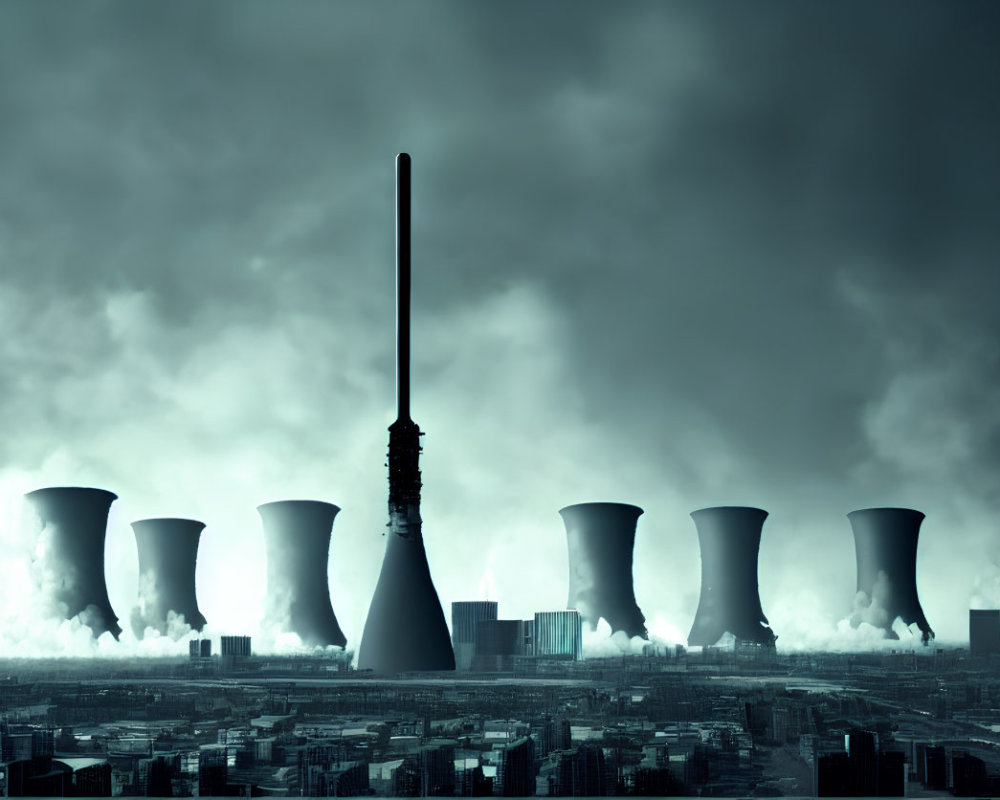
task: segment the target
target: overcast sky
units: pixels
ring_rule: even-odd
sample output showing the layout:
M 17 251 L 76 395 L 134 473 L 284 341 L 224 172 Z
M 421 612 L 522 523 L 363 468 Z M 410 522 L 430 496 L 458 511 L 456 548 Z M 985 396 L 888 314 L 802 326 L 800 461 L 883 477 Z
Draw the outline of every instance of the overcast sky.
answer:
M 20 494 L 46 485 L 98 486 L 115 492 L 106 553 L 110 601 L 123 621 L 136 600 L 137 564 L 130 520 L 181 515 L 205 521 L 197 572 L 200 605 L 214 632 L 257 632 L 263 606 L 263 544 L 256 504 L 295 497 L 339 504 L 329 567 L 333 605 L 351 647 L 357 644 L 385 549 L 387 425 L 394 419 L 393 155 L 413 154 L 413 416 L 423 429 L 425 546 L 441 600 L 496 598 L 503 618 L 566 605 L 567 565 L 561 506 L 595 499 L 643 506 L 636 542 L 635 595 L 654 633 L 683 641 L 697 609 L 700 558 L 690 511 L 709 505 L 753 505 L 769 510 L 760 553 L 760 598 L 782 647 L 826 646 L 841 640 L 855 590 L 854 545 L 846 512 L 873 505 L 924 510 L 917 582 L 927 617 L 943 642 L 967 639 L 967 608 L 1000 605 L 1000 53 L 1000 9 L 990 2 L 697 3 L 221 2 L 35 4 L 25 1 L 0 4 L 0 420 L 2 653 L 73 647 L 35 623 Z

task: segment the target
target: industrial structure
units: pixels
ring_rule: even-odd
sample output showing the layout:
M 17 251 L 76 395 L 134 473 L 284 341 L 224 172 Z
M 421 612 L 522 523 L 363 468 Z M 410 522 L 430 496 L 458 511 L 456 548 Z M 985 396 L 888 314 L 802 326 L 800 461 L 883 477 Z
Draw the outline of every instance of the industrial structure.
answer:
M 855 540 L 857 563 L 857 596 L 856 607 L 850 622 L 856 627 L 863 621 L 883 629 L 886 638 L 899 639 L 892 627 L 898 617 L 907 626 L 916 624 L 921 632 L 921 639 L 925 646 L 934 635 L 924 614 L 918 597 L 916 583 L 916 559 L 919 531 L 925 515 L 917 510 L 902 508 L 869 508 L 848 513 Z
M 244 635 L 224 635 L 220 637 L 220 652 L 223 657 L 229 656 L 234 657 L 248 657 L 252 654 L 251 643 L 251 637 Z
M 468 670 L 472 667 L 476 646 L 478 624 L 483 621 L 498 620 L 498 603 L 494 601 L 456 601 L 451 603 L 452 613 L 452 642 L 457 670 Z
M 262 504 L 257 509 L 262 519 L 267 563 L 267 586 L 265 598 L 265 624 L 283 633 L 296 633 L 306 646 L 345 646 L 347 641 L 334 614 L 330 597 L 327 568 L 333 523 L 340 508 L 330 503 L 310 500 L 289 500 Z
M 563 610 L 565 611 L 535 612 L 532 635 L 533 639 L 533 654 L 537 656 L 561 656 L 580 661 L 583 657 L 582 644 L 582 621 L 578 610 Z
M 389 428 L 388 466 L 389 470 L 389 521 L 385 557 L 366 620 L 358 654 L 358 668 L 383 673 L 423 670 L 455 670 L 455 659 L 443 610 L 432 580 L 423 542 L 420 509 L 420 481 L 419 460 L 421 430 L 410 417 L 409 399 L 410 309 L 410 156 L 401 152 L 397 157 L 396 227 L 397 282 L 397 419 Z
M 1000 610 L 995 609 L 985 610 L 972 609 L 969 613 L 969 626 L 970 656 L 974 658 L 987 657 L 994 654 L 1000 654 Z
M 643 509 L 630 504 L 607 502 L 592 502 L 567 506 L 559 511 L 566 528 L 569 562 L 569 593 L 567 608 L 579 610 L 582 621 L 592 631 L 596 629 L 599 618 L 605 618 L 613 632 L 623 631 L 630 637 L 648 638 L 644 617 L 636 602 L 633 586 L 633 551 L 638 517 L 643 513 Z
M 515 657 L 533 655 L 533 621 L 492 619 L 479 622 L 476 629 L 475 654 L 473 661 L 473 669 L 491 671 L 513 669 Z
M 143 638 L 146 628 L 153 628 L 161 634 L 169 634 L 169 613 L 177 614 L 192 630 L 201 631 L 207 622 L 198 607 L 195 582 L 196 564 L 200 535 L 205 526 L 201 521 L 176 518 L 155 518 L 132 522 L 137 547 L 139 571 L 138 588 L 138 602 L 131 619 L 133 631 L 137 638 Z M 174 632 L 178 635 L 187 632 L 177 627 Z
M 67 619 L 79 618 L 97 637 L 108 631 L 117 639 L 122 631 L 108 597 L 104 567 L 105 538 L 109 510 L 117 495 L 102 489 L 78 487 L 50 487 L 27 493 L 25 497 L 38 514 L 42 524 L 38 552 L 42 595 L 52 614 Z
M 758 555 L 763 523 L 769 513 L 759 508 L 735 506 L 702 508 L 691 513 L 697 529 L 701 556 L 701 593 L 694 622 L 688 637 L 689 646 L 715 646 L 726 633 L 732 634 L 738 645 L 773 646 L 776 638 L 762 610 L 758 585 Z

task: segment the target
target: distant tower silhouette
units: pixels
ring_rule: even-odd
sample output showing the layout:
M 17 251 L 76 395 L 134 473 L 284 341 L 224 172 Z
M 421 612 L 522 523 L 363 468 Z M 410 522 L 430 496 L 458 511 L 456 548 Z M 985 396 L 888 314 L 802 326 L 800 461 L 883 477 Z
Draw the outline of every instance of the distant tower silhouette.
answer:
M 762 526 L 769 513 L 759 508 L 731 506 L 699 509 L 691 514 L 697 528 L 701 554 L 701 594 L 695 619 L 687 643 L 692 646 L 714 646 L 727 631 L 740 642 L 771 646 L 776 638 L 763 613 L 759 596 L 757 565 Z
M 365 625 L 358 653 L 358 668 L 383 673 L 425 670 L 455 670 L 455 659 L 444 614 L 432 581 L 423 543 L 420 510 L 419 437 L 423 434 L 410 417 L 409 397 L 410 311 L 410 156 L 401 152 L 397 157 L 396 223 L 397 227 L 397 420 L 389 427 L 389 533 L 384 561 Z
M 637 521 L 643 510 L 637 506 L 621 503 L 595 502 L 567 506 L 559 511 L 566 526 L 569 561 L 569 597 L 566 608 L 579 610 L 583 623 L 593 632 L 602 616 L 614 632 L 623 631 L 630 637 L 648 638 L 644 617 L 636 602 L 633 586 L 633 552 Z
M 90 627 L 95 637 L 109 631 L 117 640 L 121 632 L 117 617 L 111 607 L 105 580 L 104 562 L 106 529 L 110 507 L 118 495 L 101 489 L 76 487 L 52 487 L 37 490 L 24 495 L 41 518 L 43 551 L 39 560 L 42 573 L 42 588 L 48 602 L 57 605 L 65 619 L 73 619 L 79 615 L 82 622 Z
M 205 526 L 201 521 L 175 518 L 156 518 L 136 521 L 132 524 L 137 546 L 139 566 L 139 605 L 132 617 L 133 631 L 137 638 L 142 638 L 146 627 L 151 627 L 163 634 L 168 633 L 168 615 L 171 611 L 184 617 L 184 622 L 194 630 L 201 631 L 207 621 L 198 608 L 195 584 L 196 561 L 200 535 Z
M 898 616 L 907 626 L 916 623 L 922 634 L 922 640 L 925 645 L 934 635 L 921 607 L 916 588 L 916 559 L 919 530 L 925 515 L 919 511 L 903 508 L 869 508 L 848 513 L 855 540 L 857 563 L 857 591 L 864 594 L 868 604 L 856 610 L 850 621 L 856 627 L 863 621 L 883 629 L 887 639 L 899 639 L 891 627 Z
M 335 616 L 330 598 L 327 567 L 333 522 L 340 508 L 330 503 L 307 500 L 287 500 L 257 506 L 263 522 L 267 567 L 266 605 L 268 622 L 286 632 L 295 632 L 306 646 L 346 646 L 346 639 Z

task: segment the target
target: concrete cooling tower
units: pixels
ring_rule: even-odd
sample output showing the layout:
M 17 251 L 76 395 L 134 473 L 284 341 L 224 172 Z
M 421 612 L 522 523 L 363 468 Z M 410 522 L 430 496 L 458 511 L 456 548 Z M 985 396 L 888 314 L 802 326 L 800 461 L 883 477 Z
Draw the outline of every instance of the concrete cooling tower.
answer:
M 595 502 L 567 506 L 559 511 L 566 527 L 569 562 L 569 595 L 567 608 L 579 610 L 583 624 L 595 631 L 599 618 L 605 618 L 613 632 L 623 631 L 630 637 L 648 638 L 644 617 L 636 602 L 633 586 L 633 550 L 638 517 L 644 512 L 641 508 L 623 503 Z
M 768 513 L 761 509 L 747 507 L 728 506 L 701 509 L 692 513 L 699 539 L 702 570 L 701 594 L 695 619 L 687 643 L 692 646 L 713 646 L 727 633 L 733 635 L 737 642 L 773 646 L 776 638 L 762 610 L 758 589 L 758 556 L 762 527 Z
M 922 640 L 925 645 L 934 636 L 922 609 L 916 589 L 916 559 L 919 530 L 925 515 L 917 510 L 901 508 L 871 508 L 848 513 L 856 544 L 858 598 L 855 611 L 851 618 L 851 624 L 856 627 L 863 621 L 883 629 L 886 638 L 897 639 L 898 635 L 891 629 L 897 617 L 908 626 L 916 623 L 922 633 Z
M 180 616 L 191 629 L 201 631 L 207 622 L 197 604 L 195 581 L 197 554 L 200 536 L 205 526 L 201 521 L 175 518 L 155 518 L 132 522 L 138 553 L 139 574 L 138 605 L 132 614 L 131 623 L 135 637 L 143 638 L 146 628 L 152 628 L 165 635 L 169 633 L 168 616 L 170 612 Z M 183 628 L 178 628 L 176 634 L 184 634 Z
M 43 526 L 40 536 L 40 555 L 37 564 L 41 572 L 41 589 L 46 602 L 55 607 L 59 616 L 66 619 L 80 618 L 82 622 L 90 627 L 95 638 L 108 631 L 117 639 L 121 632 L 117 617 L 111 607 L 105 580 L 104 562 L 106 529 L 110 507 L 118 495 L 101 489 L 74 487 L 51 487 L 37 490 L 26 494 L 26 498 L 37 513 Z
M 305 500 L 291 500 L 264 504 L 258 507 L 263 523 L 267 563 L 266 624 L 276 627 L 279 631 L 296 633 L 306 646 L 346 646 L 346 639 L 335 616 L 330 599 L 327 568 L 333 521 L 340 508 L 330 503 Z

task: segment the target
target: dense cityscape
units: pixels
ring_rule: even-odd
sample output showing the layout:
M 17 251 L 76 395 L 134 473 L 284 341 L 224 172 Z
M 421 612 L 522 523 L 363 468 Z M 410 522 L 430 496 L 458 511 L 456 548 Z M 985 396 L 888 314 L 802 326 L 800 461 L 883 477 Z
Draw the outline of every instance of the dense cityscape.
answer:
M 323 656 L 254 656 L 249 636 L 191 640 L 188 658 L 131 661 L 11 660 L 0 666 L 0 787 L 4 796 L 536 796 L 674 795 L 731 796 L 956 796 L 997 794 L 1000 781 L 1000 611 L 970 612 L 970 650 L 915 647 L 869 654 L 789 654 L 731 637 L 716 648 L 647 645 L 641 655 L 581 659 L 577 611 L 538 615 L 534 621 L 497 620 L 495 602 L 453 604 L 453 640 L 460 670 L 387 677 L 353 669 L 350 651 L 331 650 Z

